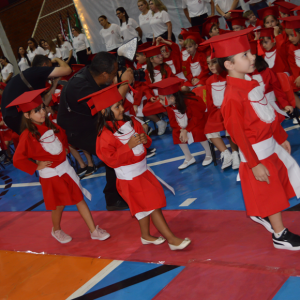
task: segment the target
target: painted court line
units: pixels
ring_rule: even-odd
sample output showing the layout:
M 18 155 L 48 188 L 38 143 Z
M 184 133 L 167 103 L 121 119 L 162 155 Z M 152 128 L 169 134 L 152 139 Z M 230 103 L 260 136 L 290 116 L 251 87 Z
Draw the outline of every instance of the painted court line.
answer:
M 182 207 L 187 207 L 188 206 L 196 200 L 198 198 L 188 198 L 188 199 L 183 202 L 183 203 L 178 206 Z
M 94 286 L 107 276 L 110 273 L 120 265 L 123 261 L 119 260 L 114 260 L 109 264 L 97 274 L 87 282 L 75 292 L 70 296 L 67 298 L 65 299 L 67 300 L 71 300 L 75 298 L 79 297 L 83 295 L 87 292 Z

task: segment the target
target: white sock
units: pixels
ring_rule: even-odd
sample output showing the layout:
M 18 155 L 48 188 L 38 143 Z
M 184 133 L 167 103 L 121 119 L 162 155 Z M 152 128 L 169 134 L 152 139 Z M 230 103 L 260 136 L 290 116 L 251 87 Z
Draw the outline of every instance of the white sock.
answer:
M 189 161 L 194 157 L 191 154 L 191 153 L 187 144 L 179 144 L 179 145 L 185 156 L 185 158 L 188 162 Z
M 284 228 L 281 232 L 277 233 L 274 232 L 274 236 L 277 238 L 279 238 L 282 234 L 286 228 Z
M 206 156 L 212 156 L 212 155 L 209 145 L 208 141 L 203 141 L 205 142 L 200 142 L 204 149 L 206 154 Z
M 161 120 L 157 122 L 156 121 L 157 126 L 161 126 L 165 123 L 163 122 L 165 121 Z

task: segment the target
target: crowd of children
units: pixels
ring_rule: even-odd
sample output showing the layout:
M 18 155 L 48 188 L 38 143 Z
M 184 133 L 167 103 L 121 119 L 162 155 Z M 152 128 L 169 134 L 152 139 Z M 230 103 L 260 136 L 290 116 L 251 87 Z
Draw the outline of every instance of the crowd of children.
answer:
M 258 10 L 258 19 L 252 11 L 233 10 L 229 19 L 233 31 L 219 29 L 218 16 L 208 17 L 201 28 L 196 26 L 182 30 L 178 37 L 180 47 L 175 43 L 159 36 L 153 46 L 151 42 L 139 45 L 137 50 L 135 68 L 145 70 L 145 81 L 136 82 L 123 100 L 117 89 L 118 85 L 113 85 L 81 100 L 91 99 L 93 103 L 93 114 L 98 113 L 99 117 L 98 125 L 97 156 L 117 173 L 117 189 L 129 206 L 131 214 L 137 218 L 141 231 L 142 244 L 160 244 L 167 240 L 171 250 L 185 249 L 191 242 L 188 238 L 182 239 L 175 236 L 167 225 L 161 210 L 166 204 L 163 189 L 153 173 L 147 167 L 146 156 L 155 152 L 147 149 L 151 144 L 149 134 L 152 129 L 144 122 L 146 118 L 157 125 L 157 135 L 163 135 L 167 128 L 167 123 L 162 116 L 168 116 L 174 144 L 178 144 L 186 159 L 177 169 L 185 169 L 196 162 L 187 145 L 198 141 L 204 149 L 205 155 L 202 165 L 206 166 L 213 162 L 210 142 L 221 152 L 222 168 L 238 169 L 247 213 L 254 221 L 261 224 L 273 234 L 273 244 L 276 249 L 300 250 L 300 237 L 287 230 L 282 223 L 281 212 L 289 206 L 288 199 L 295 196 L 300 197 L 300 168 L 290 154 L 291 148 L 281 124 L 285 117 L 293 116 L 295 110 L 300 108 L 300 17 L 293 14 L 300 9 L 290 3 L 277 1 L 274 6 Z M 91 196 L 81 186 L 77 176 L 71 171 L 66 159 L 66 151 L 77 151 L 69 146 L 63 131 L 55 122 L 59 95 L 54 96 L 48 108 L 50 118 L 46 115 L 40 95 L 42 91 L 35 91 L 19 97 L 11 104 L 19 107 L 24 112 L 23 121 L 24 129 L 14 156 L 14 166 L 31 174 L 38 169 L 47 208 L 52 210 L 53 229 L 51 235 L 64 244 L 72 239 L 60 229 L 60 221 L 64 206 L 75 204 L 90 229 L 92 239 L 104 240 L 110 236 L 107 232 L 95 226 L 82 195 Z M 158 231 L 165 237 L 155 237 L 150 234 L 149 225 L 150 217 Z M 55 180 L 62 180 L 64 191 L 55 191 Z M 230 152 L 222 138 L 223 130 L 231 146 Z M 29 144 L 37 144 L 36 149 L 32 148 Z

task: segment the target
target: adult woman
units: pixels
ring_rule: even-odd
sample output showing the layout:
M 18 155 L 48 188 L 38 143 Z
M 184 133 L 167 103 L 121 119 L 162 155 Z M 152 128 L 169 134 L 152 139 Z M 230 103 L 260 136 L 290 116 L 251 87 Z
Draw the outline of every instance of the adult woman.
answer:
M 148 43 L 153 41 L 153 32 L 150 25 L 150 21 L 152 17 L 152 12 L 149 8 L 149 5 L 146 0 L 138 0 L 137 4 L 139 9 L 141 12 L 141 14 L 139 16 L 139 24 L 142 31 Z
M 20 70 L 22 72 L 31 67 L 31 63 L 24 48 L 22 46 L 18 48 L 18 66 Z
M 2 75 L 2 81 L 7 84 L 12 77 L 14 72 L 13 71 L 13 66 L 5 56 L 1 56 L 3 57 L 0 57 L 0 63 L 2 67 L 1 73 Z
M 112 52 L 116 52 L 118 47 L 120 47 L 123 43 L 122 35 L 120 26 L 116 24 L 112 24 L 108 22 L 107 18 L 105 15 L 101 15 L 98 19 L 99 22 L 103 28 L 104 29 L 101 29 L 99 35 L 103 38 L 106 48 L 106 50 Z
M 130 18 L 129 17 L 126 11 L 123 7 L 120 7 L 116 9 L 116 14 L 120 21 L 121 34 L 122 34 L 124 41 L 123 43 L 125 43 L 133 38 L 137 37 L 140 45 L 142 42 L 141 43 L 142 34 L 143 34 L 141 29 L 138 24 L 134 19 Z
M 46 55 L 47 57 L 47 52 L 41 47 L 39 46 L 34 38 L 29 38 L 28 41 L 29 50 L 28 57 L 31 63 L 32 63 L 33 59 L 34 59 L 35 55 Z
M 172 40 L 174 43 L 176 40 L 174 35 L 172 32 L 172 24 L 170 20 L 169 14 L 167 13 L 167 9 L 165 5 L 159 0 L 149 0 L 149 5 L 152 12 L 152 17 L 150 21 L 150 25 L 152 29 L 153 33 L 153 36 L 156 38 L 160 36 L 164 39 L 167 40 Z
M 63 34 L 58 34 L 56 38 L 57 43 L 57 47 L 58 47 L 61 53 L 62 57 L 63 60 L 71 66 L 72 64 L 76 64 L 76 61 L 73 55 L 73 48 L 71 44 L 67 41 L 65 41 L 62 35 Z
M 90 47 L 85 34 L 81 33 L 80 29 L 77 27 L 72 27 L 72 34 L 74 35 L 73 42 L 73 48 L 74 48 L 78 59 L 80 64 L 83 64 L 87 65 L 88 63 L 88 57 L 91 53 Z
M 56 46 L 52 40 L 48 40 L 48 42 L 45 42 L 45 48 L 49 50 L 49 53 L 48 58 L 52 60 L 54 58 L 58 58 L 62 59 L 62 57 L 61 52 L 59 48 L 56 48 Z

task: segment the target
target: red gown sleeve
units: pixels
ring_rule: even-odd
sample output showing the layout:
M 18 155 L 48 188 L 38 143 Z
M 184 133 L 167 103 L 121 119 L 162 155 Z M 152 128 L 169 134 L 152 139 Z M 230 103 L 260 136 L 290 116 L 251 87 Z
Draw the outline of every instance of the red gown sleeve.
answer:
M 275 121 L 272 123 L 273 131 L 273 136 L 277 143 L 280 145 L 287 140 L 288 135 L 281 125 L 277 117 Z
M 289 48 L 288 55 L 288 62 L 292 72 L 293 78 L 294 80 L 300 76 L 300 69 L 297 65 L 295 60 L 294 51 L 293 52 L 294 45 L 291 44 Z
M 137 133 L 140 134 L 145 133 L 143 128 L 140 122 L 139 122 L 134 119 L 133 120 L 134 124 L 134 128 Z M 147 139 L 147 143 L 143 145 L 147 148 L 149 148 L 150 147 L 152 143 L 152 139 L 147 135 L 146 134 Z
M 187 110 L 186 112 L 188 119 L 188 124 L 186 128 L 185 129 L 189 132 L 190 132 L 197 126 L 199 126 L 199 120 L 201 120 L 204 116 L 206 108 L 206 106 L 202 100 L 203 106 L 202 106 L 200 102 L 192 100 L 187 100 L 186 102 L 187 106 Z
M 190 83 L 192 81 L 193 77 L 190 66 L 191 62 L 191 56 L 189 56 L 188 60 L 187 58 L 186 69 L 186 77 Z
M 206 59 L 205 54 L 202 52 L 201 52 L 199 57 L 199 61 L 201 68 L 201 72 L 196 78 L 200 79 L 199 80 L 198 84 L 205 85 L 207 80 L 209 77 L 209 70 Z
M 177 44 L 172 42 L 172 45 L 170 46 L 172 50 L 171 57 L 173 61 L 176 70 L 176 74 L 180 73 L 182 72 L 181 55 L 180 49 L 178 45 Z

